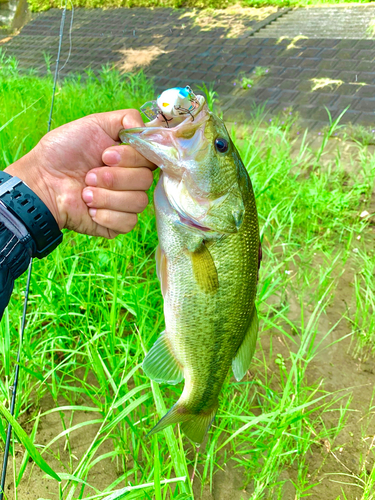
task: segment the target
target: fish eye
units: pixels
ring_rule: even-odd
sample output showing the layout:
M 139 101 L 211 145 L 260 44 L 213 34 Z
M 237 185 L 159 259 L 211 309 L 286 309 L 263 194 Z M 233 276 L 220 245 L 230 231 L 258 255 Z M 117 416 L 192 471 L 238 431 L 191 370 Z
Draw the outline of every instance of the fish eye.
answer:
M 218 152 L 223 153 L 224 153 L 228 151 L 229 145 L 227 140 L 223 138 L 217 138 L 215 141 L 215 147 Z

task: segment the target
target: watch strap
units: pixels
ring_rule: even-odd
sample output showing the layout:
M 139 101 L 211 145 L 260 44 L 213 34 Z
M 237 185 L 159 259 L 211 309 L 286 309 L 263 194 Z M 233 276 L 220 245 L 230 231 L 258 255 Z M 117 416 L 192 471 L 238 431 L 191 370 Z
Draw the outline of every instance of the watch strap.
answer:
M 39 197 L 19 178 L 13 177 L 5 172 L 0 171 L 0 200 L 10 213 L 11 213 L 21 221 L 27 229 L 35 243 L 36 249 L 36 257 L 41 258 L 47 255 L 61 243 L 63 236 L 53 215 Z

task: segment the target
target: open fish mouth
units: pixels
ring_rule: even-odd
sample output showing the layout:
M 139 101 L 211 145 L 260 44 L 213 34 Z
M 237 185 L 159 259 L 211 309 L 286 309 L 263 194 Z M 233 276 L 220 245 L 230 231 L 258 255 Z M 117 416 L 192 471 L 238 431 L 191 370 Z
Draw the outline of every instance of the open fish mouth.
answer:
M 162 169 L 170 169 L 170 174 L 177 169 L 172 164 L 180 161 L 180 172 L 181 170 L 181 162 L 198 161 L 202 157 L 207 154 L 207 144 L 204 136 L 205 124 L 210 118 L 210 113 L 202 96 L 197 96 L 200 100 L 199 106 L 195 111 L 194 116 L 189 114 L 185 115 L 181 122 L 170 128 L 166 128 L 163 123 L 156 119 L 148 123 L 143 127 L 120 130 L 119 137 L 123 144 L 135 146 L 141 154 L 158 165 Z

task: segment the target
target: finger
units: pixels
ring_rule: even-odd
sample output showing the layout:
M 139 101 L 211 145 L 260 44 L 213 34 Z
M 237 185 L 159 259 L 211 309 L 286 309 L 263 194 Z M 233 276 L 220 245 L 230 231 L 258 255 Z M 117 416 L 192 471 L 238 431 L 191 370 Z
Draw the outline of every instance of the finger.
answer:
M 147 167 L 153 170 L 156 168 L 156 165 L 152 163 L 144 157 L 132 147 L 128 145 L 121 145 L 117 146 L 114 146 L 106 149 L 102 156 L 102 160 L 104 164 L 112 166 L 127 167 Z
M 150 169 L 142 167 L 138 168 L 106 167 L 91 169 L 86 176 L 85 182 L 89 186 L 99 187 L 115 191 L 145 191 L 149 189 L 153 182 L 153 175 Z
M 137 214 L 131 213 L 127 213 L 118 211 L 114 211 L 103 209 L 90 208 L 89 212 L 94 222 L 103 227 L 107 229 L 115 232 L 121 234 L 127 233 L 132 230 L 135 226 L 137 222 L 138 218 Z M 113 238 L 113 235 L 109 236 Z
M 88 207 L 93 207 L 97 209 L 104 209 L 117 211 L 121 212 L 138 213 L 142 212 L 148 204 L 148 195 L 143 191 L 111 191 L 106 189 L 90 187 L 91 188 L 85 188 L 82 193 L 82 197 Z
M 124 128 L 143 127 L 144 123 L 138 110 L 132 109 L 127 109 L 123 110 L 120 110 L 95 114 L 91 115 L 109 136 L 115 141 L 119 141 L 119 133 L 120 129 Z

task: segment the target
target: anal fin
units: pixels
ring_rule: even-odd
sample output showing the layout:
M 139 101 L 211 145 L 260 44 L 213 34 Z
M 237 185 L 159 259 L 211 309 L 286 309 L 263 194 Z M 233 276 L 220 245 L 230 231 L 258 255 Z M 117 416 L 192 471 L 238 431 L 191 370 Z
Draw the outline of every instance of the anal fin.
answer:
M 158 383 L 167 383 L 173 385 L 182 381 L 184 377 L 182 367 L 174 356 L 170 346 L 165 332 L 162 333 L 147 354 L 143 362 L 142 367 L 148 377 Z
M 249 368 L 252 358 L 254 354 L 256 345 L 258 329 L 259 325 L 258 317 L 255 305 L 251 317 L 244 339 L 237 352 L 232 362 L 232 369 L 235 377 L 237 381 L 241 381 L 245 375 Z

